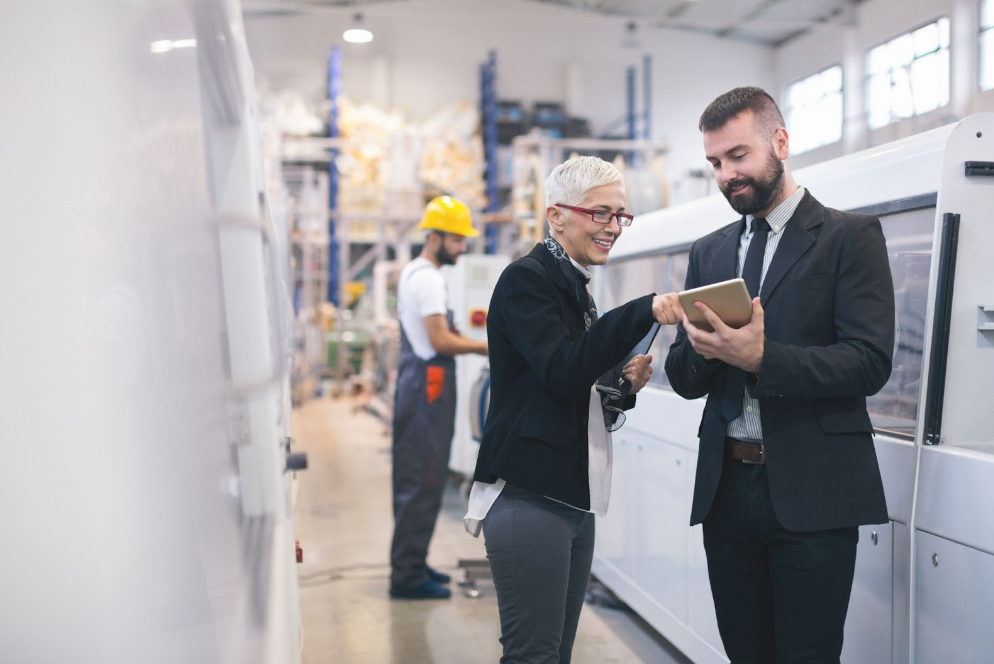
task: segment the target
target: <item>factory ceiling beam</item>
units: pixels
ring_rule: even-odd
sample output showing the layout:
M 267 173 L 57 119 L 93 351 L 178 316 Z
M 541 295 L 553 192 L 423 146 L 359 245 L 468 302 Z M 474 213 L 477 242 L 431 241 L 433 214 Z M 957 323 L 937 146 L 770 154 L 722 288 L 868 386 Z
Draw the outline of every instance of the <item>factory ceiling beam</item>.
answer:
M 600 17 L 611 17 L 645 21 L 647 26 L 704 33 L 718 37 L 752 42 L 776 48 L 809 31 L 821 29 L 846 20 L 860 0 L 755 0 L 749 3 L 742 0 L 526 0 L 533 3 L 575 10 L 574 20 L 586 16 L 594 22 Z M 337 13 L 356 7 L 356 0 L 243 0 L 243 11 L 246 16 L 263 18 L 325 12 Z M 399 20 L 413 12 L 419 14 L 425 11 L 423 4 L 404 0 L 364 0 L 364 5 L 380 7 L 379 15 Z M 501 0 L 477 4 L 445 3 L 448 16 L 458 15 L 477 16 L 488 11 L 496 11 L 505 3 Z

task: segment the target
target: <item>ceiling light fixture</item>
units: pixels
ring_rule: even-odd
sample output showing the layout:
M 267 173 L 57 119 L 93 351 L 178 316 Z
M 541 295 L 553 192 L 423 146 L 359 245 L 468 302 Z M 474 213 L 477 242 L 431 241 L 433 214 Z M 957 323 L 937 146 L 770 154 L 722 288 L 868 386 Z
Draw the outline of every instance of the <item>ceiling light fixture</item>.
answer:
M 361 27 L 362 17 L 362 13 L 357 13 L 354 17 L 354 27 L 344 31 L 343 38 L 346 42 L 355 43 L 367 43 L 373 41 L 373 34 L 368 30 Z
M 632 21 L 625 24 L 625 33 L 622 41 L 622 45 L 627 48 L 640 48 L 640 42 L 638 32 L 638 24 Z

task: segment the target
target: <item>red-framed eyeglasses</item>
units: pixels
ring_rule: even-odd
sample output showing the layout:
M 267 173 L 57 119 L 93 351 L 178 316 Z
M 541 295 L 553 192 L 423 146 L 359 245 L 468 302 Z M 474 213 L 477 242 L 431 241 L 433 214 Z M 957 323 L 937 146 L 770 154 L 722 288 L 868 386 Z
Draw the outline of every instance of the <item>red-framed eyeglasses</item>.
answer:
M 620 227 L 626 227 L 631 225 L 634 218 L 631 214 L 619 212 L 615 213 L 608 210 L 595 210 L 562 204 L 556 204 L 554 206 L 589 215 L 593 222 L 604 224 L 609 224 L 613 218 L 617 218 L 617 222 Z

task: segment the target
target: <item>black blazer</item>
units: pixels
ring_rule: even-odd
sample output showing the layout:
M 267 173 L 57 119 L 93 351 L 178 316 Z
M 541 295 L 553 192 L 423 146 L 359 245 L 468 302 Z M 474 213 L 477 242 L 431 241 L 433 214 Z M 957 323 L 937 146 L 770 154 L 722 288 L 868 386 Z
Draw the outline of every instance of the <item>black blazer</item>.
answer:
M 759 294 L 765 311 L 765 352 L 752 395 L 759 400 L 770 492 L 776 516 L 790 530 L 809 531 L 888 521 L 888 516 L 865 398 L 883 388 L 890 374 L 894 340 L 895 309 L 893 286 L 883 234 L 877 217 L 846 213 L 824 207 L 807 192 L 786 227 Z M 699 433 L 700 443 L 691 524 L 701 523 L 709 513 L 721 476 L 726 423 L 719 414 L 727 364 L 705 360 L 694 351 L 681 324 L 664 365 L 674 391 L 689 400 L 708 395 Z M 691 249 L 686 289 L 734 278 L 744 218 L 698 240 Z
M 520 487 L 588 511 L 590 507 L 588 471 L 588 417 L 591 387 L 603 373 L 620 362 L 649 331 L 653 323 L 652 295 L 643 296 L 603 315 L 585 331 L 583 312 L 554 259 L 543 243 L 538 245 L 525 257 L 506 267 L 493 292 L 487 319 L 491 386 L 491 399 L 473 480 L 492 484 L 498 477 Z M 629 409 L 634 403 L 634 395 L 624 405 Z

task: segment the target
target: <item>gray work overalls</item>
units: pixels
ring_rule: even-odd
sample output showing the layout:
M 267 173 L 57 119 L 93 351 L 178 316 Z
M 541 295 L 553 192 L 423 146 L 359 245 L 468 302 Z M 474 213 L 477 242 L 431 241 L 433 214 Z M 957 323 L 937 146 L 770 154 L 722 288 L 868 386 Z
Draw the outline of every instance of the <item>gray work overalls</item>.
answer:
M 438 354 L 427 362 L 416 355 L 401 324 L 401 350 L 396 384 L 393 429 L 393 503 L 395 523 L 391 549 L 391 587 L 413 588 L 428 580 L 426 557 L 440 507 L 448 465 L 453 434 L 456 402 L 454 357 Z M 450 310 L 447 317 L 451 329 L 452 317 Z

